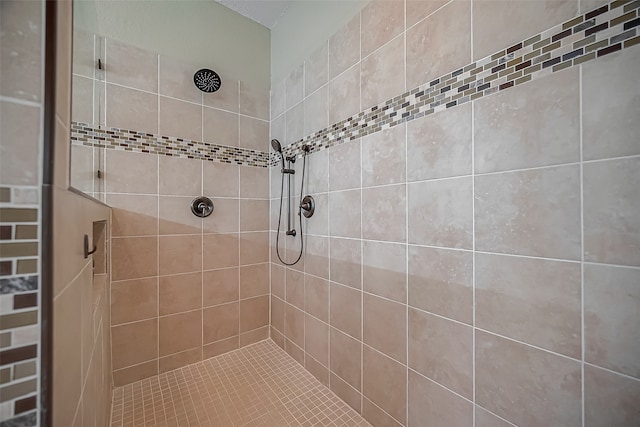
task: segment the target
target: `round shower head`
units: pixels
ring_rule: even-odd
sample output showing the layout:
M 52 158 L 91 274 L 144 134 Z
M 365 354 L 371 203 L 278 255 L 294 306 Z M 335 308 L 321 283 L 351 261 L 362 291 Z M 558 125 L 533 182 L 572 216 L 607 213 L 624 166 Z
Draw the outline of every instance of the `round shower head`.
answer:
M 276 139 L 272 139 L 271 141 L 271 145 L 273 149 L 282 155 L 282 148 L 280 142 Z
M 199 90 L 209 93 L 217 91 L 221 86 L 221 80 L 219 76 L 215 71 L 208 69 L 200 69 L 195 73 L 194 78 L 194 83 Z

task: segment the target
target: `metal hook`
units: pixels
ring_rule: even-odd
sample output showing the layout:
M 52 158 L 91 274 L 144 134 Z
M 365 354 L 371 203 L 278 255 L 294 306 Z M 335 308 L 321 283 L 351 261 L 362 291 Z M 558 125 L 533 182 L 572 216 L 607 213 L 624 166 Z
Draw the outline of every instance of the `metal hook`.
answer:
M 97 251 L 97 247 L 94 243 L 93 248 L 90 252 L 89 249 L 89 237 L 86 233 L 84 236 L 84 258 L 86 259 L 91 255 Z

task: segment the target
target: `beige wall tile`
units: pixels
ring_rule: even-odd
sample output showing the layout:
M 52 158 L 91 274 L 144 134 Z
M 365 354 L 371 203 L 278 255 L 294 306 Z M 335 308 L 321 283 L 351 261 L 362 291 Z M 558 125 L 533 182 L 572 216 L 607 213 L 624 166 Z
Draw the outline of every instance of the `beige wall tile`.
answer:
M 193 349 L 188 350 L 167 356 L 159 359 L 159 373 L 161 373 L 177 369 L 185 366 L 191 364 L 195 363 L 202 360 L 202 347 L 198 347 Z
M 309 236 L 307 238 L 306 236 L 304 261 L 306 273 L 328 279 L 329 277 L 329 240 L 327 237 Z
M 258 198 L 269 199 L 269 172 L 267 168 L 249 167 L 240 167 L 240 198 Z
M 457 0 L 452 2 L 407 31 L 406 37 L 407 73 L 407 89 L 411 89 L 471 63 L 471 0 Z
M 177 235 L 175 236 L 159 236 L 159 242 L 158 253 L 159 275 L 165 275 L 201 271 L 203 267 L 202 257 L 203 251 L 203 241 L 201 235 Z
M 111 327 L 112 344 L 113 348 L 119 351 L 114 351 L 112 357 L 113 369 L 116 370 L 133 365 L 149 361 L 158 357 L 158 319 L 153 319 Z
M 305 61 L 305 96 L 308 96 L 324 85 L 328 82 L 328 65 L 329 56 L 328 58 L 329 47 L 327 42 L 313 52 Z
M 111 324 L 113 325 L 153 318 L 158 315 L 158 299 L 157 278 L 152 278 L 140 279 L 116 282 L 111 282 L 111 293 L 110 297 L 111 305 Z
M 203 359 L 211 358 L 216 356 L 239 348 L 239 339 L 238 335 L 233 337 L 209 344 L 203 346 Z
M 37 174 L 38 168 L 38 155 L 40 135 L 40 108 L 0 101 L 0 114 L 2 118 L 2 126 L 0 130 L 0 143 L 2 147 L 2 155 L 0 159 L 0 181 L 5 185 L 35 185 L 40 182 Z
M 234 198 L 211 198 L 214 205 L 214 210 L 209 217 L 202 219 L 204 233 L 228 233 L 237 232 L 240 230 L 239 222 L 240 216 L 239 211 L 240 207 L 239 200 Z
M 406 26 L 409 28 L 428 16 L 447 3 L 447 0 L 406 0 Z
M 94 182 L 97 181 L 96 173 L 94 170 L 94 148 L 83 146 L 73 144 L 75 145 L 70 145 L 70 160 L 72 167 L 70 172 L 69 183 L 70 186 L 89 194 L 93 194 L 94 188 Z
M 437 384 L 410 370 L 409 371 L 408 385 L 409 425 L 433 425 L 469 427 L 473 426 L 473 406 L 471 402 L 465 400 Z
M 368 292 L 406 304 L 407 296 L 407 291 L 406 287 L 407 279 L 407 274 L 406 245 L 367 241 L 363 241 L 363 289 Z
M 304 97 L 304 62 L 293 69 L 285 81 L 285 93 L 286 109 L 290 108 L 302 101 Z
M 121 238 L 113 239 L 111 243 L 112 253 L 111 257 L 112 267 L 112 280 L 122 280 L 154 276 L 158 274 L 158 237 L 132 237 L 130 238 Z
M 335 123 L 356 114 L 360 111 L 360 91 L 361 69 L 360 64 L 356 64 L 340 75 L 330 81 L 329 88 L 329 123 Z
M 240 118 L 238 114 L 226 111 L 205 107 L 203 107 L 202 114 L 203 141 L 229 146 L 240 146 L 239 142 L 240 124 Z
M 470 104 L 460 106 L 455 109 L 447 110 L 445 114 L 438 114 L 411 121 L 407 125 L 407 180 L 410 181 L 466 175 L 471 173 L 472 109 Z M 431 4 L 429 0 L 423 3 Z
M 343 332 L 348 334 L 357 339 L 361 339 L 362 319 L 362 292 L 358 290 L 353 289 L 333 283 L 330 283 L 330 322 L 331 326 L 338 329 Z
M 468 324 L 472 324 L 473 300 L 472 278 L 473 274 L 473 254 L 468 252 L 412 246 L 410 244 L 408 254 L 409 258 L 408 263 L 409 274 L 408 279 L 408 305 L 415 307 Z
M 244 265 L 260 263 L 269 261 L 269 232 L 248 232 L 240 234 L 240 265 Z
M 636 96 L 640 91 L 640 84 L 632 71 L 632 64 L 637 64 L 640 59 L 640 52 L 632 49 L 618 55 L 609 56 L 596 61 L 590 61 L 583 66 L 583 101 L 582 105 L 583 119 L 583 154 L 585 160 L 640 154 L 636 136 L 640 131 L 640 123 L 637 119 L 640 114 L 640 102 Z M 617 77 L 611 79 L 612 74 Z
M 211 93 L 203 93 L 203 105 L 218 108 L 237 113 L 239 110 L 239 81 L 223 74 L 219 74 L 222 81 L 220 88 L 218 91 Z
M 328 205 L 329 194 L 315 194 L 313 196 L 315 203 L 315 211 L 312 217 L 304 220 L 306 231 L 309 235 L 315 235 L 326 236 L 329 234 L 328 223 L 329 216 Z M 272 202 L 272 206 L 274 207 L 274 216 L 278 215 L 279 204 L 280 200 L 278 199 Z M 273 229 L 276 229 L 277 225 L 277 217 L 275 217 L 275 224 Z M 311 193 L 310 189 L 307 193 Z
M 161 95 L 167 96 L 201 104 L 203 94 L 194 84 L 193 78 L 197 70 L 201 68 L 195 65 L 186 63 L 163 55 L 159 55 L 159 85 L 158 90 Z
M 203 194 L 210 197 L 239 197 L 240 167 L 236 165 L 213 162 L 202 162 L 203 172 Z
M 409 243 L 457 248 L 471 249 L 472 245 L 472 185 L 471 178 L 464 177 L 435 181 L 408 184 L 408 237 Z
M 286 101 L 285 98 L 285 85 L 286 79 L 284 79 L 272 85 L 271 89 L 270 102 L 270 115 L 272 123 L 274 119 L 284 113 L 286 108 L 285 105 Z
M 239 113 L 262 119 L 268 120 L 270 116 L 269 109 L 269 90 L 256 87 L 252 87 L 244 82 L 241 81 L 239 87 Z
M 285 351 L 297 362 L 301 365 L 304 365 L 305 354 L 303 349 L 298 346 L 290 340 L 286 339 L 285 342 Z
M 240 199 L 240 231 L 265 231 L 269 230 L 269 214 L 270 200 L 260 200 Z
M 361 270 L 362 272 L 361 256 L 362 250 L 360 241 L 348 239 L 330 238 L 330 280 L 355 288 L 360 289 L 362 288 Z
M 329 79 L 331 80 L 355 64 L 360 61 L 360 14 L 358 13 L 352 18 L 346 24 L 330 37 L 329 42 Z
M 205 344 L 214 342 L 234 336 L 239 334 L 239 303 L 233 302 L 234 303 L 225 304 L 213 307 L 203 309 L 203 338 Z
M 304 328 L 305 316 L 304 312 L 289 304 L 285 304 L 285 337 L 297 345 L 303 353 L 302 349 L 304 346 Z M 289 348 L 287 344 L 287 353 Z M 305 358 L 303 354 L 301 358 Z
M 285 114 L 285 121 L 286 137 L 284 141 L 284 145 L 289 145 L 302 139 L 304 135 L 304 103 L 300 102 L 288 110 Z
M 510 427 L 513 425 L 505 421 L 495 415 L 476 405 L 475 416 L 475 425 L 478 427 Z
M 182 138 L 189 140 L 202 141 L 202 108 L 199 104 L 195 104 L 177 100 L 168 97 L 160 96 L 159 107 L 159 134 L 166 136 L 170 136 Z
M 405 125 L 399 125 L 392 128 L 377 132 L 362 139 L 362 187 L 399 183 L 405 182 L 406 157 L 406 132 Z
M 584 241 L 585 260 L 606 263 L 640 266 L 640 218 L 638 214 L 640 210 L 640 158 L 627 159 L 585 164 L 583 171 Z
M 405 73 L 405 62 L 404 35 L 400 35 L 384 46 L 366 58 L 362 59 L 361 94 L 361 108 L 363 109 L 371 107 L 396 96 L 405 90 L 405 80 L 403 77 Z M 379 4 L 393 3 L 397 3 L 397 0 L 388 1 L 384 0 L 378 0 Z
M 189 311 L 202 308 L 203 292 L 203 276 L 201 272 L 160 277 L 158 280 L 158 292 L 159 316 Z
M 325 322 L 329 322 L 329 282 L 323 279 L 305 274 L 305 312 Z
M 329 379 L 330 371 L 323 365 L 317 361 L 307 353 L 305 355 L 305 369 L 311 373 L 314 377 L 324 385 L 327 386 L 329 385 Z
M 159 234 L 162 235 L 187 234 L 199 234 L 202 230 L 203 219 L 193 214 L 190 207 L 193 197 L 169 196 L 159 196 L 159 216 L 158 220 Z
M 157 194 L 158 190 L 158 157 L 142 153 L 136 153 L 112 150 L 106 150 L 106 170 L 105 175 L 106 191 L 112 193 L 130 193 Z
M 239 265 L 239 236 L 236 232 L 229 234 L 203 234 L 203 268 L 206 270 L 231 267 L 235 267 Z
M 244 333 L 240 334 L 240 347 L 241 347 L 256 343 L 260 341 L 265 340 L 269 338 L 269 325 Z
M 585 425 L 591 426 L 632 425 L 640 418 L 640 412 L 637 403 L 640 399 L 640 382 L 585 364 Z
M 288 268 L 287 267 L 286 276 L 286 284 L 285 288 L 286 292 L 286 302 L 293 305 L 302 310 L 304 310 L 305 299 L 304 278 L 304 273 Z
M 471 327 L 430 314 L 413 309 L 408 311 L 408 366 L 438 383 L 469 399 L 473 399 L 473 331 Z
M 365 57 L 404 31 L 404 1 L 400 0 L 374 0 L 365 6 L 361 12 L 361 57 Z
M 75 121 L 87 124 L 93 124 L 94 122 L 93 114 L 94 98 L 94 83 L 93 79 L 74 75 L 72 78 L 72 106 L 71 116 L 73 121 Z
M 315 153 L 307 158 L 307 165 L 308 169 L 306 175 L 306 179 L 305 186 L 310 194 L 322 193 L 328 191 L 329 179 L 329 150 L 324 150 Z M 275 198 L 279 196 L 280 184 L 280 179 L 276 180 L 277 187 L 277 191 L 272 191 L 271 197 Z M 278 178 L 280 177 L 279 170 L 278 171 Z
M 476 403 L 517 425 L 527 424 L 538 425 L 557 425 L 576 426 L 581 424 L 581 370 L 579 362 L 558 356 L 477 330 L 476 335 Z M 551 400 L 555 405 L 548 405 Z
M 153 376 L 158 374 L 158 359 L 133 366 L 119 370 L 113 370 L 113 378 L 114 386 L 120 386 L 133 383 L 139 380 Z
M 306 136 L 312 134 L 325 128 L 329 125 L 328 120 L 328 85 L 325 85 L 319 89 L 305 99 L 304 104 L 304 130 L 303 134 Z
M 499 252 L 567 259 L 580 259 L 580 222 L 579 173 L 577 165 L 482 176 L 475 179 L 476 250 Z
M 585 361 L 635 377 L 640 379 L 640 361 L 637 356 L 640 352 L 640 333 L 637 326 L 640 321 L 640 270 L 626 268 L 594 265 L 587 264 L 584 268 L 584 307 Z
M 203 343 L 203 310 L 196 310 L 194 311 L 171 315 L 159 318 L 159 355 L 164 356 L 180 352 L 197 347 L 201 347 Z
M 240 299 L 248 298 L 268 294 L 269 292 L 269 264 L 265 263 L 263 264 L 259 264 L 248 266 L 244 266 L 240 268 Z
M 106 84 L 106 126 L 156 134 L 158 133 L 158 95 L 133 89 L 123 87 L 111 84 Z
M 133 88 L 147 91 L 157 93 L 158 89 L 158 55 L 129 44 L 124 43 L 110 38 L 106 38 L 106 57 L 104 60 L 106 81 Z
M 361 413 L 361 403 L 362 397 L 359 391 L 355 389 L 336 375 L 330 372 L 330 389 L 351 407 L 359 413 Z
M 270 299 L 271 303 L 270 314 L 270 325 L 283 333 L 284 329 L 285 303 L 279 298 L 271 295 Z
M 406 211 L 407 207 L 406 194 L 406 184 L 367 188 L 362 190 L 362 237 L 366 239 L 390 241 L 395 242 L 406 242 Z M 384 221 L 379 220 L 384 217 Z
M 407 368 L 399 363 L 381 354 L 365 345 L 363 348 L 363 394 L 374 403 L 402 424 L 406 423 L 407 394 L 406 396 L 407 384 Z M 393 389 L 393 393 L 388 392 Z
M 579 264 L 518 257 L 483 254 L 476 254 L 475 260 L 476 288 L 476 326 L 509 337 L 575 358 L 581 358 L 581 270 Z
M 397 422 L 397 421 L 378 406 L 365 397 L 362 397 L 362 416 L 366 419 L 376 420 L 376 426 L 383 427 L 401 427 L 403 424 Z
M 580 138 L 579 69 L 572 68 L 498 94 L 479 100 L 475 103 L 474 121 L 475 173 L 482 173 L 574 162 L 580 161 Z
M 328 366 L 329 346 L 329 325 L 311 316 L 307 315 L 305 317 L 305 351 L 316 360 L 325 366 Z
M 359 188 L 361 184 L 361 165 L 360 140 L 355 140 L 332 147 L 328 152 L 329 160 L 329 189 L 332 191 Z
M 246 332 L 265 326 L 269 324 L 269 296 L 266 295 L 261 296 L 240 301 L 240 332 Z
M 239 146 L 245 148 L 260 151 L 267 151 L 269 147 L 269 122 L 251 118 L 244 116 L 240 116 L 239 141 Z
M 203 306 L 206 307 L 235 301 L 239 299 L 239 273 L 238 268 L 226 268 L 226 269 L 207 271 L 203 271 Z
M 574 17 L 578 11 L 578 0 L 552 0 L 519 2 L 503 1 L 499 2 L 487 0 L 475 0 L 473 10 L 473 19 L 474 59 L 477 60 L 524 40 L 530 36 L 559 24 Z
M 359 391 L 361 390 L 361 373 L 362 346 L 361 342 L 350 337 L 337 330 L 332 327 L 330 333 L 330 355 L 331 371 L 352 387 Z
M 44 9 L 39 2 L 28 2 L 10 1 L 3 4 L 3 12 L 0 20 L 3 30 L 0 54 L 0 61 L 2 65 L 2 75 L 0 79 L 0 95 L 32 101 L 41 101 L 43 26 L 44 21 L 43 17 Z
M 406 306 L 391 301 L 366 294 L 363 294 L 363 342 L 368 345 L 384 353 L 398 361 L 406 364 L 407 322 Z
M 115 194 L 108 193 L 106 197 L 106 202 L 112 209 L 111 235 L 115 237 L 153 235 L 158 234 L 158 223 L 157 219 L 158 205 L 158 196 Z
M 285 269 L 283 266 L 272 263 L 270 263 L 271 271 L 271 293 L 281 299 L 284 299 L 285 295 Z
M 332 236 L 356 238 L 360 238 L 361 234 L 361 190 L 354 190 L 335 192 L 329 193 L 329 213 L 330 235 Z

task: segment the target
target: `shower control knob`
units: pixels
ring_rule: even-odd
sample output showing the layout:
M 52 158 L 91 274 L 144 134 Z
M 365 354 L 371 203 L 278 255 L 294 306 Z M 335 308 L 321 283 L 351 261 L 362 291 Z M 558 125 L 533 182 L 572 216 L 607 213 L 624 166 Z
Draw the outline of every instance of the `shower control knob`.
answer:
M 306 217 L 304 218 L 309 218 L 313 216 L 315 209 L 315 202 L 312 196 L 307 195 L 303 199 L 300 205 L 300 209 L 302 210 L 302 214 Z
M 205 197 L 199 197 L 192 200 L 191 205 L 191 210 L 193 214 L 199 217 L 204 218 L 209 216 L 213 212 L 214 208 L 213 202 L 209 198 Z

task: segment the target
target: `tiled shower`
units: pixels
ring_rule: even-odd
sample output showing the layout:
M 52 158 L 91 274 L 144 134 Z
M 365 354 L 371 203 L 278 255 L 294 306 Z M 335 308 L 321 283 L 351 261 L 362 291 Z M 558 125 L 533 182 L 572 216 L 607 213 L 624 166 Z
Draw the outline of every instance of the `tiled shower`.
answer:
M 2 376 L 0 414 L 24 425 L 47 425 L 35 398 L 43 390 L 41 373 L 23 369 L 46 359 L 45 353 L 21 351 L 43 343 L 22 333 L 37 324 L 45 303 L 21 304 L 40 288 L 30 284 L 47 270 L 25 269 L 34 255 L 14 252 L 22 224 L 42 229 L 37 216 L 28 221 L 18 214 L 45 208 L 24 198 L 27 186 L 53 186 L 53 265 L 52 422 L 53 426 L 205 425 L 544 426 L 637 426 L 640 422 L 640 96 L 639 5 L 637 1 L 563 0 L 515 2 L 480 0 L 371 0 L 327 39 L 318 40 L 269 88 L 226 72 L 219 92 L 201 93 L 193 84 L 193 72 L 209 64 L 191 62 L 90 31 L 71 29 L 69 3 L 58 3 L 58 96 L 73 94 L 56 106 L 56 151 L 53 182 L 25 182 L 2 160 L 0 219 L 2 225 Z M 280 227 L 280 254 L 289 262 L 302 250 L 301 262 L 286 267 L 275 255 L 282 172 L 269 140 L 281 142 L 285 156 L 297 155 L 288 201 L 297 225 L 300 189 L 315 199 L 315 212 L 291 238 Z M 3 80 L 2 111 L 18 106 L 45 109 L 38 96 L 27 98 Z M 19 152 L 6 142 L 37 137 L 16 131 L 2 118 L 2 158 Z M 194 216 L 188 206 L 197 196 L 211 197 L 215 210 L 207 219 Z M 22 23 L 44 18 L 44 8 L 18 8 L 1 7 Z M 86 260 L 77 244 L 87 233 L 99 251 Z M 0 40 L 6 52 L 26 42 L 7 30 Z M 45 241 L 40 235 L 25 241 L 33 246 Z M 272 385 L 266 393 L 257 388 L 263 381 Z M 44 30 L 35 43 L 44 50 Z M 35 320 L 21 324 L 28 312 Z

